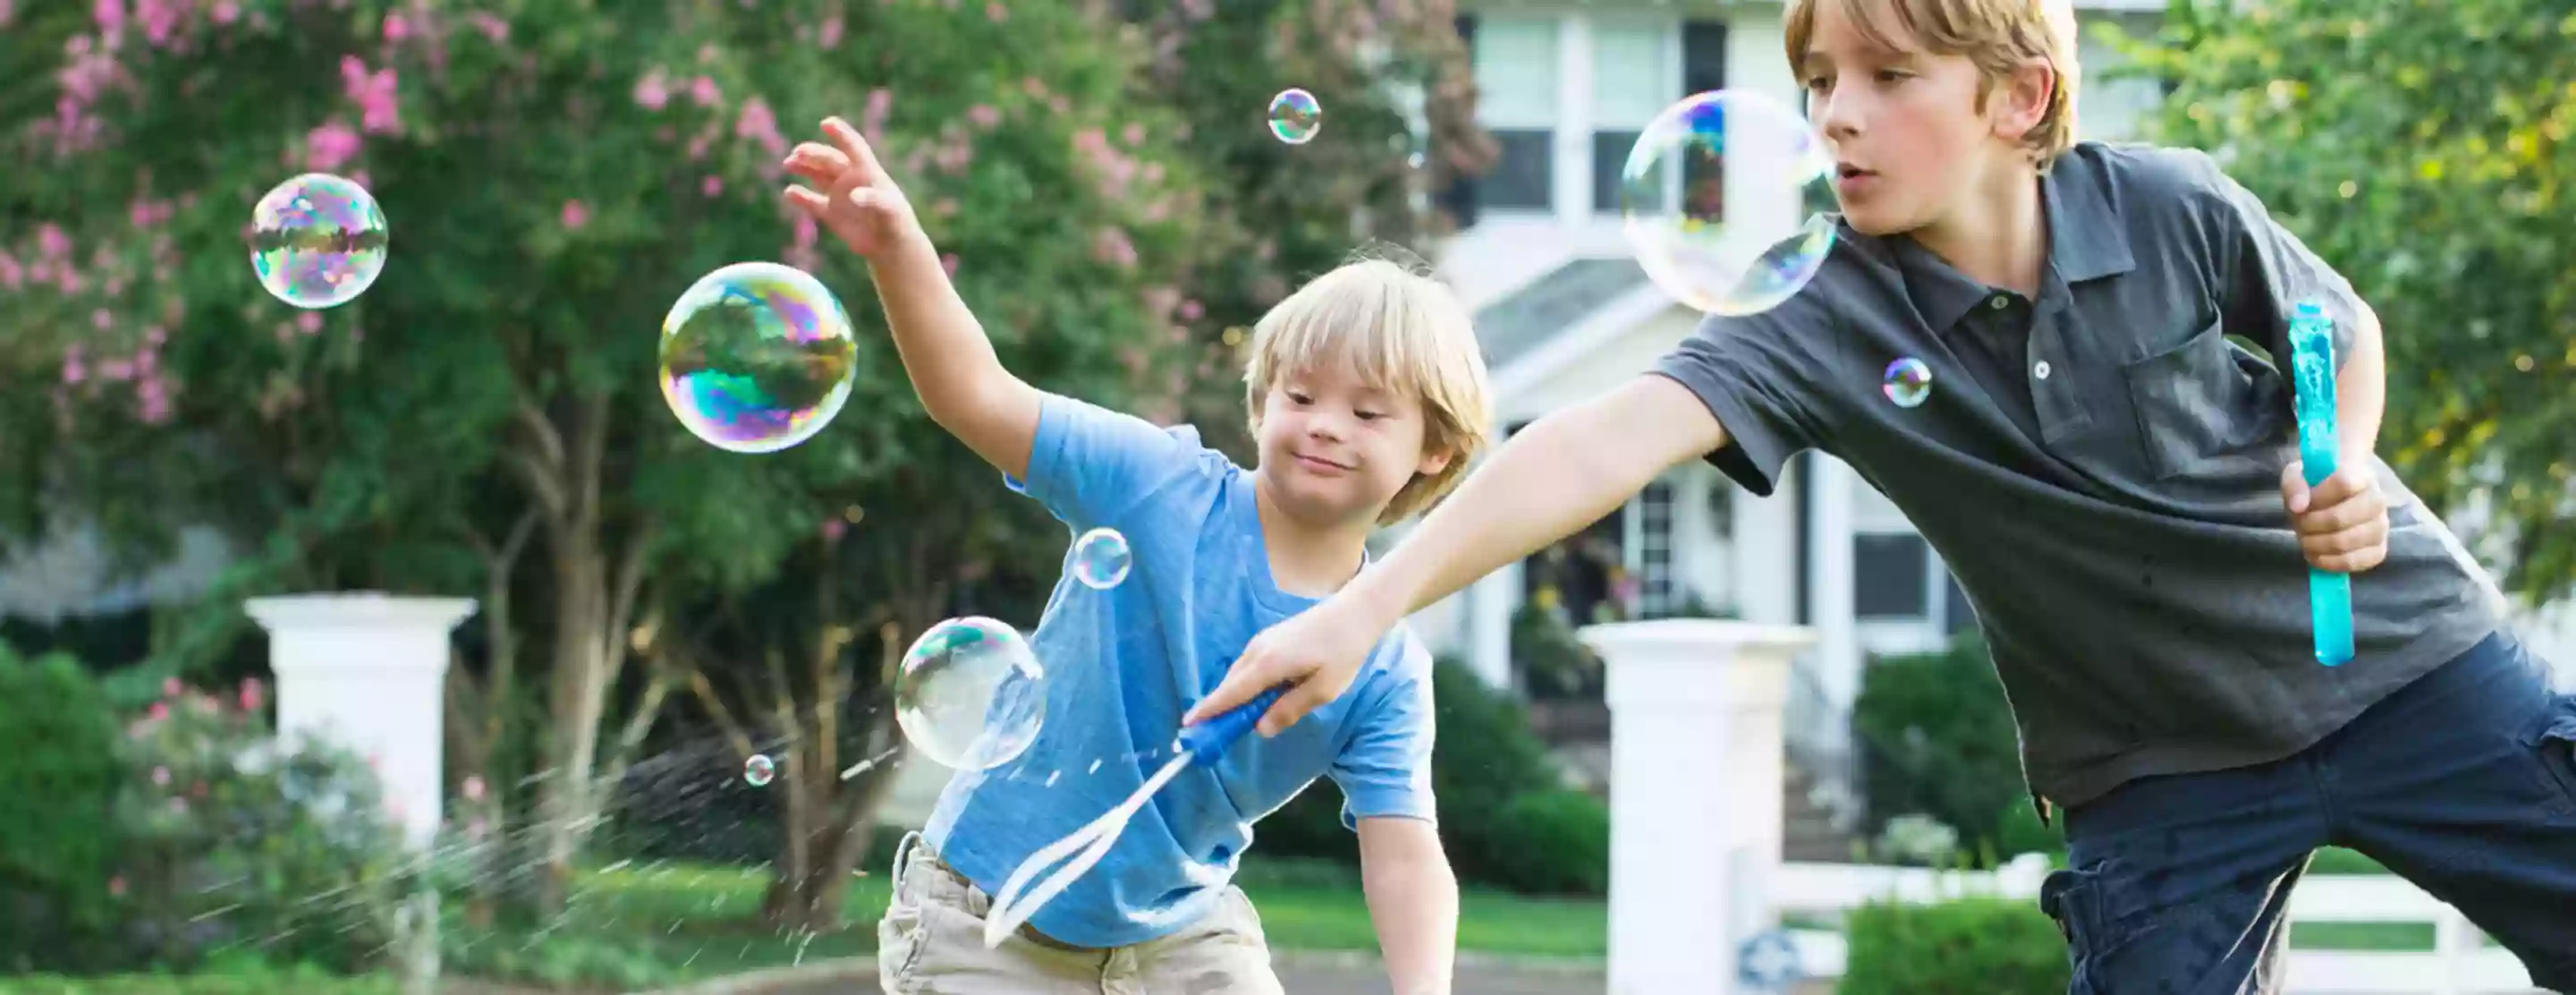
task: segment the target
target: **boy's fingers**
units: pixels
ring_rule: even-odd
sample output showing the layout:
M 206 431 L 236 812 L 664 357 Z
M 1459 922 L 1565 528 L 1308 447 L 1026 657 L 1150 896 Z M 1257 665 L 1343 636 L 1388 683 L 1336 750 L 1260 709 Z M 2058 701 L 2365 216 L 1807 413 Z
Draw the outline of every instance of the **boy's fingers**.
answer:
M 2287 509 L 2294 515 L 2303 513 L 2307 508 L 2310 495 L 2304 481 L 2302 461 L 2292 461 L 2284 468 L 2281 478 L 2281 490 Z
M 1263 686 L 1260 675 L 1265 669 L 1248 649 L 1246 657 L 1238 660 L 1218 686 L 1186 713 L 1183 720 L 1183 725 L 1195 725 L 1213 716 L 1222 714 L 1254 697 L 1256 693 L 1252 689 Z
M 1322 702 L 1314 700 L 1322 693 L 1310 682 L 1297 686 L 1272 705 L 1257 725 L 1258 732 L 1265 738 L 1273 737 L 1293 725 Z
M 825 119 L 823 127 L 835 146 L 861 174 L 863 178 L 872 182 L 885 177 L 885 173 L 865 139 L 849 124 L 836 116 Z
M 2313 506 L 2327 507 L 2343 503 L 2361 492 L 2365 485 L 2364 478 L 2350 472 L 2340 469 L 2314 488 L 2310 496 L 2310 501 Z
M 790 171 L 825 185 L 832 185 L 849 167 L 849 159 L 838 150 L 815 143 L 802 143 L 784 160 L 784 166 Z
M 786 201 L 792 205 L 804 210 L 819 220 L 828 212 L 830 202 L 827 197 L 803 186 L 790 186 L 783 191 Z

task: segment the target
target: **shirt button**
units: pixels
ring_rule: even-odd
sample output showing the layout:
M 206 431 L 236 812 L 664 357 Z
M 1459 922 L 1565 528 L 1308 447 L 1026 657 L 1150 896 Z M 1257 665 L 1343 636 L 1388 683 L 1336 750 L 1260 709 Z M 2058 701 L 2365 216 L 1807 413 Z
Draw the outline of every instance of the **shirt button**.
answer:
M 2006 295 L 1998 294 L 1991 298 L 1989 302 L 1990 309 L 1997 310 L 2001 310 L 2009 306 L 2010 300 Z
M 2047 379 L 2050 375 L 2051 371 L 2051 367 L 2049 363 L 2045 361 L 2039 361 L 2034 368 L 2034 373 L 2037 378 L 2043 380 Z

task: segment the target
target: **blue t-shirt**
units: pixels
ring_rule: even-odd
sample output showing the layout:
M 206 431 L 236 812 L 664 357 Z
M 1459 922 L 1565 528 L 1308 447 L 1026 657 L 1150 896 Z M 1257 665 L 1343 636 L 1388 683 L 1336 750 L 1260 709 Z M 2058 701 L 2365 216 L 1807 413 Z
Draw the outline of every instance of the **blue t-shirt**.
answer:
M 1045 398 L 1025 481 L 1008 483 L 1042 503 L 1075 534 L 1106 525 L 1127 537 L 1133 564 L 1122 584 L 1098 591 L 1073 579 L 1070 560 L 1030 641 L 1047 677 L 1042 730 L 1020 758 L 989 770 L 953 774 L 924 830 L 924 839 L 952 867 L 990 895 L 1035 851 L 1085 826 L 1127 798 L 1170 759 L 1183 712 L 1215 688 L 1252 636 L 1318 602 L 1283 592 L 1273 583 L 1256 504 L 1254 477 L 1185 427 L 1169 429 L 1052 393 Z M 1203 915 L 1221 897 L 1258 821 L 1321 777 L 1330 777 L 1344 792 L 1343 822 L 1382 816 L 1435 818 L 1430 765 L 1434 734 L 1430 657 L 1408 631 L 1400 627 L 1379 643 L 1347 692 L 1272 739 L 1249 733 L 1214 765 L 1187 768 L 1138 811 L 1102 861 L 1032 916 L 1029 924 L 1059 941 L 1091 947 L 1125 946 L 1168 934 Z

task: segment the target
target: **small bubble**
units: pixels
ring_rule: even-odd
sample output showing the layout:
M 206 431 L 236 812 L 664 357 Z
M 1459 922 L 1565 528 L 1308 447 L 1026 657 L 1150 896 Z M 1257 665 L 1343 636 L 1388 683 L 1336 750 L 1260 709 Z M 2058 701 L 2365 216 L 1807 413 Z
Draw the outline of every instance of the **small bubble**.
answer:
M 1932 374 L 1928 365 L 1913 357 L 1902 357 L 1890 363 L 1883 372 L 1883 393 L 1899 407 L 1910 409 L 1921 405 L 1928 397 L 1931 390 Z
M 1319 102 L 1307 90 L 1292 88 L 1275 95 L 1268 108 L 1268 120 L 1271 131 L 1278 140 L 1291 145 L 1302 145 L 1312 140 L 1321 128 L 1321 112 Z
M 776 774 L 773 761 L 764 755 L 755 754 L 745 762 L 744 775 L 746 782 L 755 787 L 765 786 L 771 782 Z
M 1116 529 L 1104 528 L 1091 529 L 1077 540 L 1074 547 L 1074 574 L 1079 581 L 1091 588 L 1104 590 L 1119 585 L 1127 576 L 1133 563 L 1129 542 Z

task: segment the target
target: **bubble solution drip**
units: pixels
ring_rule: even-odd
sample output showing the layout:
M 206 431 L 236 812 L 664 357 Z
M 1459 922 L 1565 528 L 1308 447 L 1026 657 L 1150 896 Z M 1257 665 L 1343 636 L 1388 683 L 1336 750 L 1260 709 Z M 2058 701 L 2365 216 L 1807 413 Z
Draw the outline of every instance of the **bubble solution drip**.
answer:
M 2339 455 L 2332 320 L 2314 300 L 2298 303 L 2289 328 L 2303 476 L 2308 487 L 2315 488 L 2336 473 Z M 2316 659 L 2329 668 L 2350 661 L 2355 653 L 2349 574 L 2311 567 L 2310 574 L 2311 601 Z

